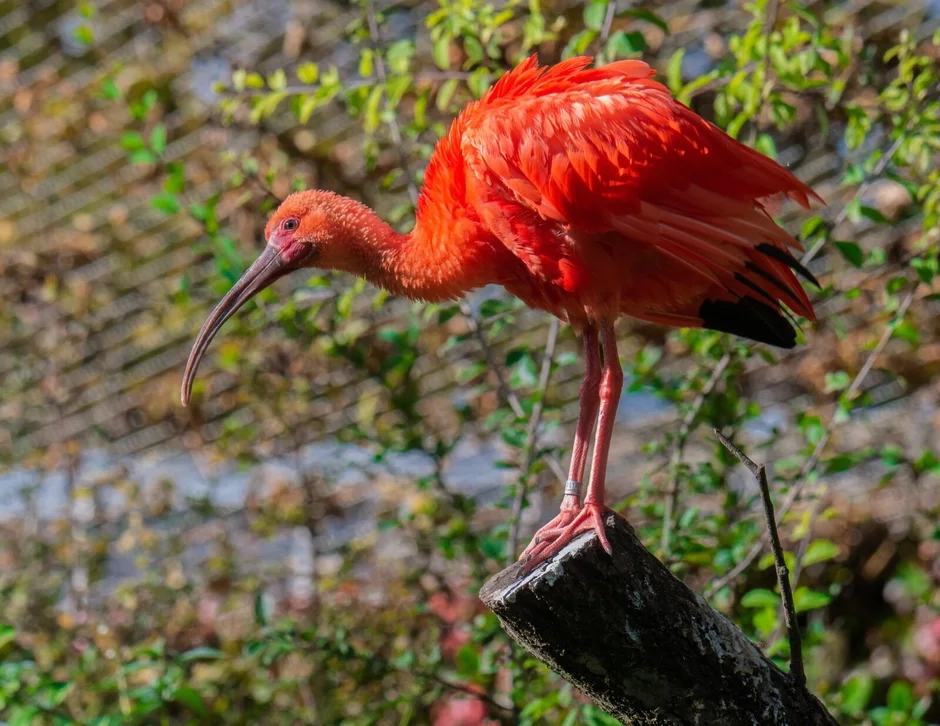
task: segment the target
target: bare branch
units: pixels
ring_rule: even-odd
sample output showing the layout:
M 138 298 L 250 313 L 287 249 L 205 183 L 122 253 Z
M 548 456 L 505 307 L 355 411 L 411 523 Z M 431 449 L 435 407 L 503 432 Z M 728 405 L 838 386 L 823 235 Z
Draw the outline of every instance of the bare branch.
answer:
M 798 686 L 805 687 L 806 680 L 802 652 L 801 636 L 796 618 L 796 611 L 787 567 L 779 536 L 770 489 L 764 464 L 758 465 L 748 457 L 718 430 L 714 429 L 715 433 L 722 445 L 749 469 L 758 481 L 779 585 L 781 591 L 783 612 L 790 646 L 790 676 Z
M 600 43 L 602 44 L 607 41 L 612 27 L 612 23 L 616 12 L 616 8 L 617 4 L 616 0 L 610 0 L 607 5 L 605 17 L 600 34 Z

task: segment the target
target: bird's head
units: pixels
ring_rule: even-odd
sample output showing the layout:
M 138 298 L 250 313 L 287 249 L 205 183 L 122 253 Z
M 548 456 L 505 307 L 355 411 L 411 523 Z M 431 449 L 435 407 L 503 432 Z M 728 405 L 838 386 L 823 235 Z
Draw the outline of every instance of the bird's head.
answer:
M 266 244 L 260 255 L 212 311 L 197 336 L 185 368 L 181 391 L 182 405 L 188 404 L 198 365 L 212 339 L 225 322 L 252 297 L 288 273 L 304 267 L 344 270 L 361 274 L 366 274 L 363 249 L 363 237 L 373 225 L 374 214 L 362 204 L 327 191 L 312 190 L 295 193 L 285 199 L 267 223 L 264 234 Z

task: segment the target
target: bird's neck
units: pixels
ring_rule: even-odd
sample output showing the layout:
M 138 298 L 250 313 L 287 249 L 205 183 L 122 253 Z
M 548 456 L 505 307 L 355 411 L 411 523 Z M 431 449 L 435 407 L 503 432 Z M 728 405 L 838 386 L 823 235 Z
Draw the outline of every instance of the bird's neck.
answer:
M 490 282 L 485 271 L 488 265 L 481 265 L 479 231 L 475 225 L 457 222 L 448 228 L 430 224 L 427 218 L 420 215 L 414 231 L 407 234 L 399 234 L 367 207 L 363 207 L 349 217 L 346 232 L 349 267 L 344 265 L 339 268 L 366 278 L 369 282 L 394 294 L 425 301 L 436 302 L 458 297 L 469 290 Z

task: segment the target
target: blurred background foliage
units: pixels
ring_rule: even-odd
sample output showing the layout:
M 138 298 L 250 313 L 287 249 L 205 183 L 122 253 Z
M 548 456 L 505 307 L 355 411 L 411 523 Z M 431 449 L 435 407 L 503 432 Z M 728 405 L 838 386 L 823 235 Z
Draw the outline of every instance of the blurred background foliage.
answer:
M 514 647 L 475 598 L 482 581 L 508 563 L 557 505 L 581 370 L 572 333 L 489 288 L 454 306 L 414 305 L 338 275 L 294 275 L 236 317 L 209 354 L 189 410 L 177 403 L 181 366 L 198 324 L 259 250 L 266 214 L 294 188 L 325 187 L 361 198 L 403 230 L 409 227 L 425 161 L 455 112 L 529 52 L 549 63 L 574 54 L 645 58 L 684 103 L 793 170 L 829 202 L 812 213 L 776 210 L 807 247 L 806 262 L 825 287 L 812 293 L 820 321 L 804 325 L 805 345 L 785 354 L 708 331 L 669 331 L 625 319 L 620 326 L 628 387 L 619 416 L 608 486 L 649 547 L 784 665 L 788 655 L 754 484 L 710 433 L 719 426 L 756 459 L 773 463 L 775 496 L 796 589 L 811 685 L 845 724 L 910 725 L 940 722 L 940 528 L 940 284 L 938 278 L 940 195 L 940 4 L 934 0 L 554 2 L 345 3 L 328 0 L 0 0 L 0 720 L 9 724 L 258 723 L 491 725 L 613 723 L 560 679 Z

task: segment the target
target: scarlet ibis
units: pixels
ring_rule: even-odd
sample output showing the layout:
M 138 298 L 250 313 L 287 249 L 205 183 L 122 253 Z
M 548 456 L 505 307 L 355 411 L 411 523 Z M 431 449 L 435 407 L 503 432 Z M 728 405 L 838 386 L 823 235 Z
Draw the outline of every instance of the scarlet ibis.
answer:
M 613 325 L 622 314 L 668 326 L 704 327 L 791 349 L 797 336 L 782 306 L 814 321 L 814 309 L 792 270 L 817 283 L 789 250 L 801 250 L 799 243 L 774 222 L 764 203 L 779 194 L 807 207 L 815 192 L 774 161 L 736 141 L 674 99 L 644 62 L 630 59 L 591 69 L 592 58 L 580 57 L 542 68 L 534 55 L 501 78 L 479 101 L 472 102 L 459 114 L 429 160 L 413 232 L 400 235 L 363 204 L 327 191 L 308 190 L 288 196 L 265 226 L 265 249 L 207 318 L 189 356 L 182 384 L 182 403 L 187 404 L 198 363 L 217 330 L 253 295 L 295 269 L 313 267 L 351 272 L 391 292 L 424 301 L 449 301 L 487 284 L 499 284 L 528 305 L 566 319 L 583 338 L 586 366 L 569 474 L 559 514 L 537 533 L 523 555 L 532 565 L 553 555 L 578 533 L 594 528 L 605 550 L 610 551 L 603 524 L 606 465 L 623 378 Z M 582 506 L 580 489 L 595 421 L 597 425 L 589 486 Z

